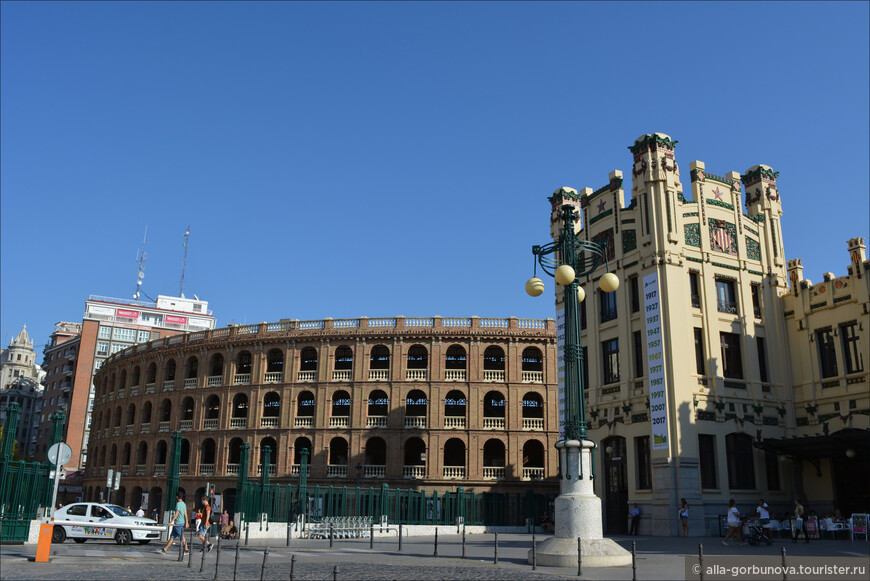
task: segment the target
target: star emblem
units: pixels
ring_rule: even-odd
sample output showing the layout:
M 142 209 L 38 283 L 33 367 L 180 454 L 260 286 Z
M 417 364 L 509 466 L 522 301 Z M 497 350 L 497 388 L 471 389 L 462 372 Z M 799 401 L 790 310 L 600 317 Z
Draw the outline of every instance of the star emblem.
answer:
M 722 196 L 723 196 L 722 192 L 720 191 L 718 187 L 713 191 L 713 192 L 717 200 L 722 200 Z
M 598 212 L 600 213 L 604 211 L 605 207 L 605 202 L 603 199 L 599 202 L 598 207 Z

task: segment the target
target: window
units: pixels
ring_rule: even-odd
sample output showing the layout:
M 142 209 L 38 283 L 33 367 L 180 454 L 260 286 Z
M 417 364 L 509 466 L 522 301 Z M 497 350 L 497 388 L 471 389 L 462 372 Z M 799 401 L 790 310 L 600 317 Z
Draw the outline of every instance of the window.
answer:
M 635 437 L 636 463 L 637 461 L 636 472 L 637 489 L 646 490 L 652 489 L 651 465 L 650 456 L 650 445 L 649 436 Z
M 752 437 L 746 434 L 728 434 L 726 438 L 726 451 L 728 470 L 729 488 L 736 490 L 750 490 L 755 488 L 754 459 Z
M 839 327 L 842 340 L 843 356 L 847 374 L 863 372 L 863 355 L 860 349 L 859 338 L 857 332 L 857 322 L 853 322 L 841 324 Z
M 587 347 L 583 346 L 582 349 L 581 374 L 583 383 L 584 390 L 588 390 L 589 385 L 588 362 L 588 351 Z
M 128 347 L 128 345 L 122 344 L 113 344 L 111 348 L 111 353 L 113 354 L 118 352 Z
M 754 283 L 751 287 L 751 293 L 754 317 L 760 319 L 762 318 L 761 299 L 761 287 Z
M 736 297 L 734 289 L 734 282 L 730 280 L 718 279 L 716 280 L 717 302 L 717 307 L 719 312 L 733 314 L 737 314 L 737 308 Z
M 699 446 L 699 453 L 701 485 L 702 489 L 714 489 L 718 488 L 716 468 L 716 444 L 714 435 L 702 434 L 698 434 Z
M 644 376 L 645 372 L 645 367 L 644 365 L 645 361 L 643 355 L 643 346 L 642 344 L 643 340 L 641 331 L 637 331 L 633 333 L 634 368 L 634 378 L 638 379 Z
M 603 374 L 603 383 L 607 384 L 619 382 L 619 362 L 618 358 L 619 352 L 618 343 L 618 339 L 614 339 L 602 342 Z
M 587 313 L 586 305 L 587 301 L 580 302 L 580 320 L 581 330 L 586 329 L 587 325 L 587 318 L 586 311 Z
M 765 452 L 765 464 L 768 490 L 773 491 L 781 490 L 779 472 L 779 463 L 777 454 L 769 451 Z
M 127 328 L 117 327 L 114 328 L 113 337 L 114 340 L 134 342 L 136 338 L 136 330 Z
M 720 332 L 720 340 L 722 356 L 723 374 L 724 378 L 739 379 L 743 379 L 742 363 L 740 345 L 740 336 L 736 334 L 730 333 Z
M 694 343 L 695 347 L 696 373 L 699 375 L 705 375 L 705 367 L 706 361 L 703 338 L 703 330 L 700 328 L 694 328 Z
M 599 307 L 600 321 L 602 323 L 615 319 L 617 317 L 616 298 L 615 293 L 610 293 L 599 290 L 597 294 Z
M 639 289 L 639 284 L 637 276 L 633 276 L 629 278 L 630 299 L 631 303 L 631 313 L 639 312 L 640 308 Z
M 692 307 L 696 308 L 700 308 L 699 274 L 700 273 L 694 272 L 689 272 L 690 292 L 691 299 L 691 303 Z
M 766 359 L 765 341 L 763 337 L 756 337 L 758 357 L 760 380 L 762 382 L 768 382 L 768 377 Z
M 819 357 L 821 376 L 823 378 L 833 377 L 838 375 L 837 363 L 833 335 L 830 329 L 816 331 L 816 341 Z
M 108 355 L 109 349 L 109 343 L 100 341 L 97 344 L 97 355 L 101 355 L 104 356 Z
M 103 339 L 111 339 L 112 328 L 107 326 L 100 326 L 98 332 L 98 338 Z
M 146 342 L 150 340 L 150 331 L 138 330 L 137 342 L 141 343 Z
M 102 365 L 104 360 L 96 360 L 94 366 L 94 371 L 96 371 L 100 369 Z

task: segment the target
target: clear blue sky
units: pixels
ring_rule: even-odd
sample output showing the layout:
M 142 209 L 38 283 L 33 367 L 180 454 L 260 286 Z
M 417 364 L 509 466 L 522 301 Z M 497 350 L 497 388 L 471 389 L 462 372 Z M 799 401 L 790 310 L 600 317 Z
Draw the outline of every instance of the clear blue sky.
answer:
M 825 271 L 846 274 L 848 237 L 868 237 L 868 45 L 868 2 L 592 3 L 462 3 L 2 2 L 0 18 L 0 232 L 2 341 L 5 345 L 24 323 L 39 346 L 59 320 L 80 321 L 89 294 L 129 298 L 135 289 L 136 255 L 148 226 L 145 292 L 151 296 L 178 293 L 186 226 L 192 230 L 184 293 L 209 300 L 219 324 L 296 319 L 407 315 L 553 317 L 551 294 L 532 300 L 522 289 L 532 270 L 531 244 L 548 242 L 549 195 L 559 186 L 600 188 L 613 168 L 631 175 L 629 145 L 643 133 L 663 132 L 680 141 L 676 153 L 687 192 L 689 162 L 702 159 L 710 172 L 721 175 L 763 163 L 779 171 L 787 258 L 803 258 L 806 276 L 818 282 Z

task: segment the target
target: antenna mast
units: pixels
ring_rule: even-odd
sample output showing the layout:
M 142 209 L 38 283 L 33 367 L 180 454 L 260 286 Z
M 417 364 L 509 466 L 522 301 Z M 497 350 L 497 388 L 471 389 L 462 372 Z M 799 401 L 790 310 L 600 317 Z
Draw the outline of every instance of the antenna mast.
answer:
M 136 286 L 134 291 L 133 298 L 136 301 L 140 295 L 140 288 L 143 282 L 144 276 L 144 264 L 147 254 L 145 251 L 145 246 L 147 238 L 147 226 L 146 224 L 143 240 L 143 245 L 138 257 L 138 265 Z
M 187 229 L 184 235 L 184 240 L 183 244 L 184 252 L 184 256 L 181 274 L 179 296 L 183 298 L 184 296 L 183 291 L 184 277 L 186 266 L 188 248 L 189 244 L 190 226 L 188 225 Z

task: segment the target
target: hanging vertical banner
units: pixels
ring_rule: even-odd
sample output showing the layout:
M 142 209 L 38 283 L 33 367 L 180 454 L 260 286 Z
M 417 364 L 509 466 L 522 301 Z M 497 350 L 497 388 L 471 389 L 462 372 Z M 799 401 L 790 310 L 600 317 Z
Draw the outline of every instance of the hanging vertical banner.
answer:
M 556 315 L 557 345 L 557 359 L 558 417 L 559 435 L 560 439 L 564 439 L 565 435 L 566 399 L 564 351 L 565 331 L 565 312 L 564 307 L 557 308 Z
M 648 375 L 650 387 L 650 414 L 652 445 L 653 450 L 668 449 L 668 432 L 667 403 L 663 348 L 663 332 L 660 313 L 660 296 L 657 272 L 643 278 L 643 287 L 645 311 L 647 349 L 648 369 Z

